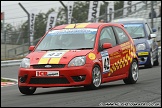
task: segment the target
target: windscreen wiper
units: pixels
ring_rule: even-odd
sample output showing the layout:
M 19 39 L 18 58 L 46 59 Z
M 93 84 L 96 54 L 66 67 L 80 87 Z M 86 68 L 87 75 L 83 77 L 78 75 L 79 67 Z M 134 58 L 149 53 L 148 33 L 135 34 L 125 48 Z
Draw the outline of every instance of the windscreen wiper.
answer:
M 39 51 L 47 51 L 60 50 L 70 50 L 68 49 L 44 49 Z
M 143 38 L 145 37 L 135 37 L 133 38 L 131 39 L 138 39 Z
M 78 48 L 74 50 L 79 50 L 90 49 L 94 49 L 92 48 Z

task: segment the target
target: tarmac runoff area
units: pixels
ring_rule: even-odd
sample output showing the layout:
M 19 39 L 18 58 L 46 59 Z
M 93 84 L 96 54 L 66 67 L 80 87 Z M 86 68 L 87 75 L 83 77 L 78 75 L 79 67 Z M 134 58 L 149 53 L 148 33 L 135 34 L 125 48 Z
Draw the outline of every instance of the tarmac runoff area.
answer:
M 16 85 L 18 81 L 17 79 L 7 78 L 1 77 L 2 79 L 11 80 L 7 82 L 1 82 L 1 87 L 5 87 L 9 86 Z

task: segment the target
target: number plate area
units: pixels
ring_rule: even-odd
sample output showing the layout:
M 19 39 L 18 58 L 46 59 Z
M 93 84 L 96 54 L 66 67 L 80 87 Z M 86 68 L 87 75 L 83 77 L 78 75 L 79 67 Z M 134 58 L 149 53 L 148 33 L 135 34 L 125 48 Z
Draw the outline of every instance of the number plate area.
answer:
M 36 75 L 37 77 L 40 76 L 38 77 L 50 76 L 48 77 L 53 76 L 59 76 L 59 71 L 36 71 Z

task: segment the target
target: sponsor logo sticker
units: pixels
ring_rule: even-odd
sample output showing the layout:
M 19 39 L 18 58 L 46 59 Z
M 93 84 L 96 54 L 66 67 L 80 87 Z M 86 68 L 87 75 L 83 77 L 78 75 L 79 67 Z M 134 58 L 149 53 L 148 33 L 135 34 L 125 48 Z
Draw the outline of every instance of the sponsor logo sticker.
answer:
M 36 71 L 36 76 L 43 76 L 41 77 L 46 76 L 59 76 L 59 71 Z

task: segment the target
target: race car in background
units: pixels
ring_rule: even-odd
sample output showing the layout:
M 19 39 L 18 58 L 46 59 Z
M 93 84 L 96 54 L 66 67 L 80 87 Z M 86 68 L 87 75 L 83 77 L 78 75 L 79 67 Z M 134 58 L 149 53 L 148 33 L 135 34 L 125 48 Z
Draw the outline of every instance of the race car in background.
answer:
M 152 68 L 154 66 L 158 66 L 159 64 L 158 44 L 156 40 L 156 34 L 153 32 L 156 32 L 156 29 L 151 29 L 148 23 L 145 19 L 141 18 L 125 18 L 121 19 L 117 19 L 112 21 L 114 23 L 123 23 L 125 28 L 132 38 L 133 39 L 136 46 L 136 52 L 139 59 L 139 66 L 141 67 Z

